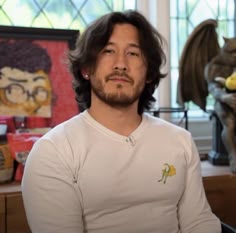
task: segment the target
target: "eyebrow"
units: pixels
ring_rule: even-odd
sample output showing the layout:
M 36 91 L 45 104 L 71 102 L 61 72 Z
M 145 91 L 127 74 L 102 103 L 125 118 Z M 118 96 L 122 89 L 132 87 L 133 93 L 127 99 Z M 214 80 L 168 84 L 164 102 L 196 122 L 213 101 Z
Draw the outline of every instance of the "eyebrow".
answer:
M 22 83 L 24 83 L 28 81 L 28 80 L 25 79 L 21 80 L 10 77 L 8 79 L 11 81 Z
M 20 83 L 25 83 L 29 81 L 27 79 L 23 79 L 21 80 L 10 77 L 8 78 L 11 82 L 12 81 Z M 44 80 L 46 78 L 43 76 L 37 76 L 33 78 L 33 80 L 34 82 L 40 79 Z
M 33 78 L 33 81 L 38 81 L 36 80 L 43 79 L 44 81 L 45 77 L 43 76 L 37 76 Z
M 129 43 L 127 44 L 131 47 L 139 48 L 140 50 L 140 45 L 135 43 Z M 106 46 L 111 45 L 115 45 L 115 43 L 113 42 L 108 42 Z

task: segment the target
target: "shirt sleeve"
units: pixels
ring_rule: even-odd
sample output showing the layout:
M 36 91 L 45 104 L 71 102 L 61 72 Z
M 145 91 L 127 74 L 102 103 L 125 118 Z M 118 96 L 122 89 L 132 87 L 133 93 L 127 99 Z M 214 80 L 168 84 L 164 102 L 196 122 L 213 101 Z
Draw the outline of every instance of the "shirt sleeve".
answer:
M 59 145 L 55 146 L 50 140 L 39 139 L 34 145 L 27 159 L 22 182 L 22 193 L 27 219 L 32 232 L 33 233 L 83 233 L 82 209 L 81 202 L 82 196 L 78 186 L 74 172 L 73 161 L 68 159 L 63 159 L 66 155 L 66 150 Z
M 179 203 L 178 213 L 179 219 L 180 228 L 182 233 L 221 233 L 221 228 L 220 221 L 212 212 L 207 200 L 204 189 L 202 180 L 200 162 L 200 158 L 196 146 L 191 137 L 190 138 L 190 150 L 186 152 L 187 167 L 186 176 L 186 184 L 185 189 Z

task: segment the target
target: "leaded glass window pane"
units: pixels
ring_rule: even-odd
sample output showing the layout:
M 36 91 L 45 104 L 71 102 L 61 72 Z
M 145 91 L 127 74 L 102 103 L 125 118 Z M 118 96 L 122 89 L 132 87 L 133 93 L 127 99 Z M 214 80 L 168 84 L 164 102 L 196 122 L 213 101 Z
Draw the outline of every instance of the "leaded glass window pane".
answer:
M 21 26 L 30 27 L 56 28 L 67 29 L 78 29 L 81 31 L 92 21 L 102 15 L 109 12 L 114 11 L 121 11 L 127 9 L 136 9 L 136 0 L 59 0 L 61 1 L 55 0 L 0 0 L 0 24 L 3 25 Z

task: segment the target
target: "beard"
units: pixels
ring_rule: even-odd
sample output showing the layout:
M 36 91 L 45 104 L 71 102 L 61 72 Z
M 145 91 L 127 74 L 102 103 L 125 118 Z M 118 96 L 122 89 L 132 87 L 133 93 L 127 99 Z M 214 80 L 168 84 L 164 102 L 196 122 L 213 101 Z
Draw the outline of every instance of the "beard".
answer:
M 105 77 L 105 83 L 109 82 L 112 78 L 114 76 L 125 76 L 125 79 L 126 77 L 128 83 L 123 84 L 121 83 L 117 83 L 115 87 L 113 87 L 114 91 L 110 91 L 110 92 L 105 90 L 105 86 L 101 80 L 95 80 L 91 81 L 91 88 L 94 94 L 103 102 L 112 107 L 119 108 L 124 108 L 128 107 L 138 100 L 142 93 L 145 85 L 145 81 L 143 80 L 142 80 L 135 84 L 132 78 L 126 74 L 123 74 L 115 72 L 115 73 L 109 75 Z M 128 95 L 123 89 L 127 88 L 123 85 L 128 85 L 129 84 L 133 87 L 132 91 L 129 91 Z

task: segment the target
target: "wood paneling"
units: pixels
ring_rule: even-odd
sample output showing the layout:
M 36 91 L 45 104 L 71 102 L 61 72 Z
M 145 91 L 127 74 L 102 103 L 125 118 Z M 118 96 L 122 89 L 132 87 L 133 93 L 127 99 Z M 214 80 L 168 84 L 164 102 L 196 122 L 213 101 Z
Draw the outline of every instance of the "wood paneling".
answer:
M 0 195 L 0 233 L 5 233 L 5 197 L 4 195 Z
M 0 233 L 30 233 L 30 231 L 26 218 L 25 210 L 24 209 L 22 197 L 20 184 L 18 183 L 13 183 L 9 184 L 1 184 L 0 187 Z
M 236 228 L 236 175 L 231 174 L 229 175 L 225 175 L 211 176 L 205 177 L 203 178 L 203 182 L 205 189 L 206 195 L 213 212 L 220 218 L 220 220 Z
M 7 229 L 7 233 L 30 233 L 30 230 L 27 222 L 21 193 L 17 193 L 19 194 L 10 194 L 6 196 L 6 209 L 7 217 L 6 221 Z

